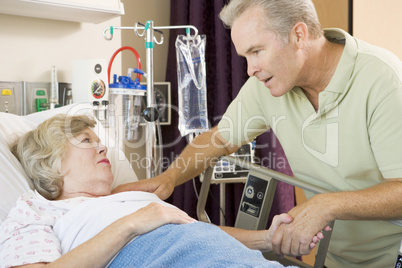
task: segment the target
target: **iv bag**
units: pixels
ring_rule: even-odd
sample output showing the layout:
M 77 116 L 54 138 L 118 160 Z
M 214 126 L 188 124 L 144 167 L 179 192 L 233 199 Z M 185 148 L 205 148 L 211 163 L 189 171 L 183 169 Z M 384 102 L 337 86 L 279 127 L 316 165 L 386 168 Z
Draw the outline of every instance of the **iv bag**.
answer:
M 189 134 L 196 135 L 209 130 L 208 116 L 207 111 L 206 80 L 205 49 L 206 35 L 198 35 L 196 39 L 192 40 L 183 35 L 179 35 L 176 40 L 176 50 L 177 64 L 178 82 L 179 114 L 179 129 L 182 137 Z

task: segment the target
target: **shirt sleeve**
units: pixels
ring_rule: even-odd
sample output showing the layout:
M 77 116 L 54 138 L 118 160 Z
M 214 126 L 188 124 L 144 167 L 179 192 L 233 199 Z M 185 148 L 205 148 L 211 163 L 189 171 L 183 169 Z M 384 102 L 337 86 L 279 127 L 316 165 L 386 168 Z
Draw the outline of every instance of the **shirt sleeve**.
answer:
M 392 91 L 379 102 L 369 120 L 369 130 L 371 146 L 380 170 L 384 178 L 402 178 L 402 86 Z
M 29 198 L 20 198 L 14 207 L 10 212 L 7 218 L 2 224 L 0 228 L 0 268 L 42 262 L 51 262 L 59 258 L 61 254 L 60 244 L 57 237 L 53 231 L 52 227 L 54 220 L 52 216 L 40 213 L 41 206 L 37 209 Z
M 264 96 L 270 91 L 266 88 L 261 86 L 261 83 L 256 78 L 252 77 L 246 82 L 235 99 L 230 104 L 218 125 L 219 132 L 223 138 L 231 144 L 239 146 L 250 142 L 258 136 L 270 128 L 269 118 L 265 116 L 261 108 L 263 104 Z

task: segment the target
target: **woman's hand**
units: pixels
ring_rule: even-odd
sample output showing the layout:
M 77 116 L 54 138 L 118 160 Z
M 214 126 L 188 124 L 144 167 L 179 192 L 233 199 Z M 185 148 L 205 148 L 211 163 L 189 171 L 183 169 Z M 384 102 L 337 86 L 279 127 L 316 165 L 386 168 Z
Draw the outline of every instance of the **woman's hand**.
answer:
M 284 214 L 277 215 L 276 214 L 272 220 L 271 226 L 269 228 L 266 232 L 266 242 L 265 244 L 266 248 L 261 248 L 260 250 L 263 252 L 268 252 L 272 251 L 273 247 L 272 243 L 272 239 L 274 235 L 274 234 L 281 224 L 288 224 L 292 222 L 293 218 L 287 214 L 286 213 L 282 213 Z
M 166 206 L 159 203 L 153 202 L 148 205 L 129 215 L 121 219 L 122 220 L 127 221 L 127 224 L 132 224 L 134 235 L 140 235 L 151 231 L 163 225 L 171 223 L 174 224 L 183 224 L 196 222 L 196 220 L 190 217 L 183 211 L 177 208 L 171 207 Z

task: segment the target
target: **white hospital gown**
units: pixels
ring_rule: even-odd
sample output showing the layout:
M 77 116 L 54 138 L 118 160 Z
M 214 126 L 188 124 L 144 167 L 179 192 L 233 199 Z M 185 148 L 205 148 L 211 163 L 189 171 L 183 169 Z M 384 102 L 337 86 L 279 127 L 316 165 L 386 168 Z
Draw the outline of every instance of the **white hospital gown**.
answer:
M 15 205 L 10 212 L 7 218 L 2 224 L 0 230 L 0 268 L 39 262 L 52 262 L 61 256 L 61 250 L 60 243 L 52 228 L 59 218 L 76 206 L 86 201 L 88 198 L 82 197 L 61 201 L 50 201 L 44 198 L 35 192 L 29 191 L 18 199 Z
M 126 192 L 97 198 L 81 197 L 56 201 L 49 201 L 36 192 L 30 191 L 20 197 L 4 222 L 0 225 L 0 268 L 40 262 L 50 262 L 54 261 L 64 254 L 95 236 L 102 230 L 118 219 L 136 211 L 152 202 L 157 202 L 168 206 L 172 206 L 151 193 L 141 192 Z

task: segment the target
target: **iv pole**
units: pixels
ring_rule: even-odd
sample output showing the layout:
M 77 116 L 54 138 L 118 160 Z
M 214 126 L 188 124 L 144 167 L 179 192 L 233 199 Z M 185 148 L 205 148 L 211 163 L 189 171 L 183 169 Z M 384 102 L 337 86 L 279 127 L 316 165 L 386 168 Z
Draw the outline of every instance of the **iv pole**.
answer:
M 153 51 L 155 44 L 161 45 L 163 42 L 163 33 L 159 30 L 170 29 L 186 29 L 190 40 L 195 40 L 198 34 L 198 29 L 191 25 L 165 26 L 161 26 L 155 27 L 153 20 L 148 20 L 145 26 L 137 22 L 134 27 L 111 26 L 104 29 L 103 34 L 104 38 L 109 41 L 113 39 L 113 30 L 134 30 L 135 34 L 140 37 L 145 36 L 146 59 L 147 65 L 146 69 L 147 77 L 147 108 L 150 113 L 150 119 L 146 124 L 146 133 L 147 137 L 146 142 L 146 150 L 147 160 L 149 164 L 146 169 L 146 177 L 149 178 L 156 176 L 156 168 L 154 160 L 155 156 L 152 149 L 155 144 L 156 146 L 156 131 L 155 122 L 158 116 L 155 103 L 154 102 L 154 87 L 153 64 Z M 154 32 L 156 31 L 161 34 L 161 38 L 159 42 L 155 37 Z M 194 36 L 190 36 L 190 29 L 194 29 Z M 138 30 L 145 30 L 139 34 Z M 110 35 L 106 36 L 109 30 Z M 154 112 L 156 116 L 152 116 Z

